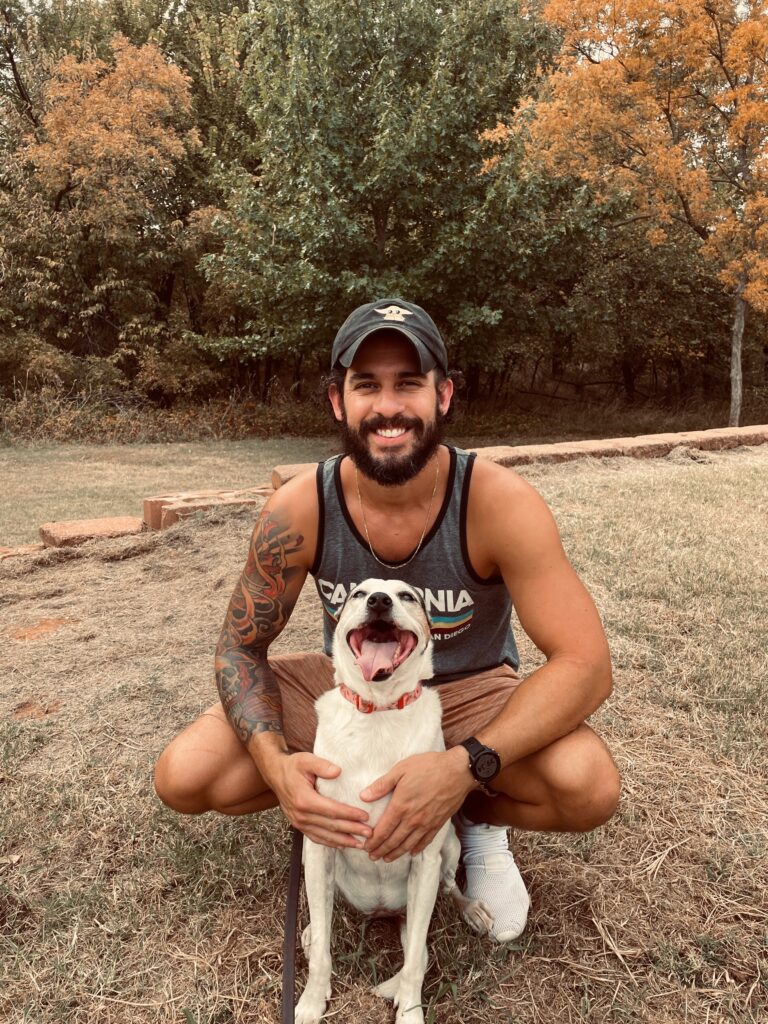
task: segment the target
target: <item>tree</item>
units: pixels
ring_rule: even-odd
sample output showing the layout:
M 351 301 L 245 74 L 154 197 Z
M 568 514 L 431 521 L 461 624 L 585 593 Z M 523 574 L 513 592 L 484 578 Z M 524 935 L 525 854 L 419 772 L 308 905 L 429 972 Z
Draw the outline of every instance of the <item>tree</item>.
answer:
M 221 240 L 221 250 L 202 259 L 220 324 L 218 350 L 298 361 L 326 348 L 347 310 L 377 294 L 402 293 L 426 305 L 446 331 L 452 350 L 470 362 L 495 360 L 500 343 L 498 294 L 504 287 L 510 261 L 508 229 L 485 219 L 489 181 L 479 174 L 485 149 L 478 132 L 523 95 L 542 47 L 539 27 L 520 18 L 515 5 L 505 0 L 460 0 L 447 4 L 434 0 L 378 0 L 364 5 L 315 0 L 290 5 L 266 0 L 251 15 L 253 46 L 242 70 L 249 87 L 254 171 L 237 175 L 224 211 L 205 214 Z
M 42 92 L 35 122 L 7 163 L 0 199 L 0 258 L 5 269 L 5 289 L 16 312 L 74 355 L 113 355 L 127 361 L 137 358 L 140 346 L 161 334 L 168 303 L 163 301 L 175 260 L 182 202 L 176 180 L 178 169 L 199 144 L 191 119 L 191 102 L 187 80 L 152 44 L 137 47 L 118 35 L 110 43 L 111 59 L 64 57 L 54 63 Z
M 539 97 L 525 105 L 499 130 L 503 136 L 526 136 L 528 159 L 539 167 L 588 182 L 598 200 L 618 196 L 629 202 L 633 222 L 646 225 L 649 245 L 663 241 L 675 223 L 683 224 L 702 241 L 701 253 L 714 262 L 720 280 L 732 296 L 730 425 L 739 423 L 742 391 L 742 343 L 747 307 L 768 310 L 768 108 L 765 97 L 768 86 L 768 17 L 764 3 L 735 0 L 549 0 L 544 9 L 545 19 L 563 35 L 557 71 L 542 80 Z
M 700 257 L 700 241 L 679 225 L 671 226 L 666 242 L 649 245 L 641 222 L 615 228 L 607 221 L 602 231 L 592 233 L 581 273 L 570 297 L 567 313 L 579 342 L 579 357 L 591 365 L 615 371 L 627 400 L 634 401 L 641 393 L 639 380 L 649 370 L 653 387 L 662 370 L 667 381 L 667 390 L 680 396 L 689 390 L 690 380 L 701 379 L 706 393 L 712 386 L 712 376 L 722 380 L 728 375 L 717 352 L 712 352 L 712 338 L 727 328 L 728 302 L 711 266 Z

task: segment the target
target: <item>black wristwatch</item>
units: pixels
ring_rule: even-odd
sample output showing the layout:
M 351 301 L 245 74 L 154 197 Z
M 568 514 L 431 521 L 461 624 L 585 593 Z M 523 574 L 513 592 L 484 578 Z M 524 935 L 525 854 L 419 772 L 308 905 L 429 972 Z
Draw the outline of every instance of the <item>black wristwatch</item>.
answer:
M 501 769 L 501 760 L 497 751 L 481 742 L 473 736 L 459 743 L 467 750 L 469 757 L 469 768 L 476 781 L 488 792 L 486 788 L 491 781 L 498 775 Z

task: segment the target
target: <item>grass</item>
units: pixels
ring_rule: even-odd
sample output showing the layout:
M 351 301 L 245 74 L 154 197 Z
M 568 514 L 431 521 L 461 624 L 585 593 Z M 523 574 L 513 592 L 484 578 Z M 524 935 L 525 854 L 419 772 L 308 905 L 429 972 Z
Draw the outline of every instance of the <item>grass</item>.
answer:
M 142 499 L 147 496 L 185 490 L 247 488 L 269 481 L 275 464 L 311 461 L 327 457 L 335 449 L 331 437 L 306 439 L 286 438 L 133 445 L 16 445 L 0 449 L 0 475 L 5 482 L 0 495 L 0 546 L 37 542 L 39 525 L 44 522 L 115 515 L 142 516 Z
M 426 1018 L 448 1024 L 571 1022 L 758 1024 L 768 1011 L 768 769 L 765 623 L 768 616 L 766 448 L 647 461 L 620 459 L 525 468 L 555 511 L 569 555 L 599 604 L 613 649 L 617 690 L 592 721 L 612 749 L 625 781 L 620 810 L 611 822 L 587 836 L 517 833 L 514 847 L 534 901 L 529 927 L 518 942 L 499 949 L 469 934 L 447 903 L 439 903 L 430 932 L 430 965 L 424 990 Z M 213 643 L 246 548 L 253 510 L 198 518 L 162 534 L 122 539 L 0 564 L 0 1018 L 9 1024 L 184 1023 L 246 1024 L 279 1020 L 282 933 L 289 836 L 277 811 L 256 818 L 182 817 L 161 806 L 151 789 L 152 764 L 167 741 L 215 698 L 211 669 Z M 335 917 L 332 1020 L 391 1022 L 392 1009 L 368 993 L 368 988 L 398 966 L 399 943 L 395 927 L 380 921 L 364 929 L 355 914 L 339 904 Z M 275 650 L 315 649 L 320 643 L 318 603 L 307 591 Z M 67 620 L 24 641 L 13 636 L 43 620 Z M 527 672 L 540 657 L 527 641 L 521 643 Z M 39 717 L 17 717 L 23 702 Z

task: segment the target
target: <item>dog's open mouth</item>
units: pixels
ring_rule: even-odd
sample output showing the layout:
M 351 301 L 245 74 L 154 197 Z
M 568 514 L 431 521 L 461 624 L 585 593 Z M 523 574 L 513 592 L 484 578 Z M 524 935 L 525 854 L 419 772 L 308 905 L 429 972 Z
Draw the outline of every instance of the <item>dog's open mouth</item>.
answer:
M 376 621 L 351 631 L 347 636 L 347 640 L 364 677 L 368 681 L 379 681 L 388 678 L 416 647 L 417 641 L 416 635 L 410 631 L 398 629 L 392 622 Z

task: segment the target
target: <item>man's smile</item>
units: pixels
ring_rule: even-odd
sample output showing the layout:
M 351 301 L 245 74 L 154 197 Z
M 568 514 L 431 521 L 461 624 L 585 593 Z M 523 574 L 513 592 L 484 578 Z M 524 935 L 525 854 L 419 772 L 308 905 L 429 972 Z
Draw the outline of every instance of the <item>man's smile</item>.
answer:
M 394 428 L 379 428 L 370 432 L 376 439 L 377 446 L 385 448 L 394 447 L 398 447 L 403 443 L 406 438 L 411 436 L 413 432 L 412 428 L 400 427 Z
M 380 436 L 389 438 L 401 436 L 406 433 L 406 428 L 400 428 L 380 429 L 375 432 Z

